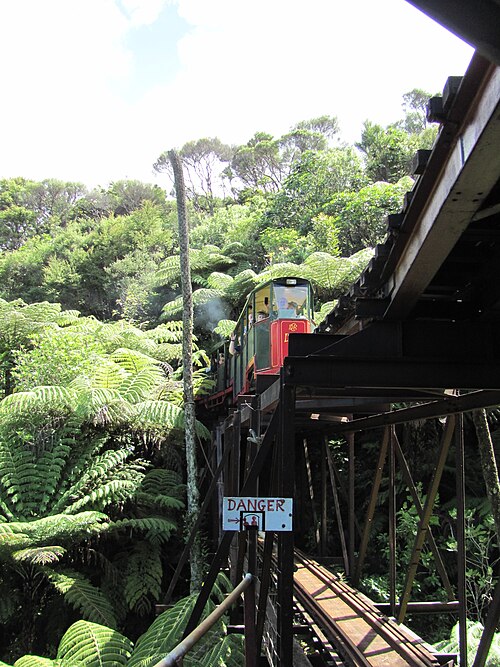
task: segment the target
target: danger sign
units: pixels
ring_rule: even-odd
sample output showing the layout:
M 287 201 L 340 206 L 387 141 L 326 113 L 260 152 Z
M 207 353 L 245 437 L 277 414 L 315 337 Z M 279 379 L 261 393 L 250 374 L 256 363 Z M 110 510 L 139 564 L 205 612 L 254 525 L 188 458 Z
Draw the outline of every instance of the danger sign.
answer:
M 293 499 L 289 498 L 230 497 L 223 497 L 223 506 L 222 529 L 228 531 L 235 531 L 251 529 L 256 529 L 262 531 L 274 531 L 279 532 L 292 530 Z

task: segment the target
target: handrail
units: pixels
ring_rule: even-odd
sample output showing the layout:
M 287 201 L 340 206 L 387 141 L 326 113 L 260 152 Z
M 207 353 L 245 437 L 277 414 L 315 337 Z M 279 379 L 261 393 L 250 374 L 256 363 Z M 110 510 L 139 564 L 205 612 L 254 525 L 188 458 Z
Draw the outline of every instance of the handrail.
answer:
M 248 573 L 220 605 L 198 626 L 173 649 L 168 655 L 152 667 L 177 667 L 190 649 L 206 634 L 216 622 L 232 605 L 243 592 L 251 585 L 255 578 L 252 574 Z

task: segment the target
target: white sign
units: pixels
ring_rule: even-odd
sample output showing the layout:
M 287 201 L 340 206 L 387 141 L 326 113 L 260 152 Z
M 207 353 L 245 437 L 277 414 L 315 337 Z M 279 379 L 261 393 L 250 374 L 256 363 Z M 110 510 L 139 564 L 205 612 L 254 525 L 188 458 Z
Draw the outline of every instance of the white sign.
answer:
M 260 531 L 292 531 L 293 498 L 229 497 L 223 497 L 223 504 L 222 528 L 226 531 L 238 531 L 252 529 L 256 529 Z

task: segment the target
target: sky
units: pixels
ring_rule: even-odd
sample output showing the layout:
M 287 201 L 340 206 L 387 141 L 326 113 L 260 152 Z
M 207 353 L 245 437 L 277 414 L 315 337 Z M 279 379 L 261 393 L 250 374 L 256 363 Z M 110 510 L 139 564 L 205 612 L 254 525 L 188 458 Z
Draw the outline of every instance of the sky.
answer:
M 464 74 L 474 50 L 404 0 L 83 0 L 0 0 L 0 49 L 2 100 L 0 107 L 0 179 L 21 176 L 35 180 L 53 178 L 104 187 L 119 179 L 136 179 L 166 187 L 166 175 L 153 173 L 152 165 L 162 152 L 203 137 L 219 137 L 224 143 L 244 144 L 259 130 L 279 137 L 300 121 L 323 115 L 338 116 L 342 139 L 350 143 L 359 140 L 365 119 L 385 125 L 402 117 L 402 95 L 414 88 L 441 93 L 448 76 Z

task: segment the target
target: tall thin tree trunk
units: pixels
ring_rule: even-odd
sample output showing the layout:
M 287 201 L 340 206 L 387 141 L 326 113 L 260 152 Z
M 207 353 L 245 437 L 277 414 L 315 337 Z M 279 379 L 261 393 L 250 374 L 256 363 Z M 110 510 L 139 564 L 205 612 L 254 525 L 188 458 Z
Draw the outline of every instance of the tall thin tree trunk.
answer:
M 199 511 L 199 493 L 197 481 L 196 443 L 195 426 L 195 408 L 193 391 L 192 350 L 193 324 L 193 308 L 191 278 L 189 256 L 189 246 L 188 225 L 184 176 L 181 161 L 176 151 L 171 149 L 168 154 L 173 170 L 175 183 L 178 217 L 182 295 L 183 299 L 183 380 L 185 423 L 185 442 L 187 473 L 187 529 L 190 530 L 195 521 Z M 201 549 L 201 542 L 198 535 L 193 543 L 190 554 L 190 563 L 191 573 L 190 589 L 193 593 L 201 588 L 203 573 L 203 567 Z
M 491 505 L 492 514 L 495 524 L 497 534 L 497 538 L 500 544 L 500 485 L 498 472 L 493 445 L 486 415 L 486 410 L 482 409 L 473 412 L 473 418 L 477 436 L 483 475 L 486 487 L 487 495 Z

